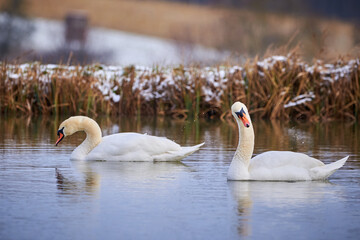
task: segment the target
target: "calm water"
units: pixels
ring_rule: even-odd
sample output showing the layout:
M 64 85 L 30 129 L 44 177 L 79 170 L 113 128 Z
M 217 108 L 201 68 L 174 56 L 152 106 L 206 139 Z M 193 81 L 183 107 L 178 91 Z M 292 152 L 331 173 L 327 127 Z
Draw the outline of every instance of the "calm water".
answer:
M 133 131 L 168 137 L 183 145 L 192 145 L 205 141 L 206 145 L 201 150 L 186 158 L 180 163 L 163 163 L 81 162 L 68 160 L 74 147 L 85 137 L 80 133 L 67 138 L 58 147 L 54 146 L 57 128 L 61 120 L 43 119 L 10 118 L 0 120 L 0 239 L 241 239 L 245 238 L 258 239 L 360 239 L 360 125 L 350 123 L 300 124 L 254 120 L 256 139 L 255 154 L 268 150 L 288 150 L 305 152 L 326 162 L 332 162 L 350 154 L 347 164 L 333 175 L 328 182 L 226 182 L 226 174 L 237 143 L 237 131 L 232 122 L 210 121 L 177 121 L 166 119 L 153 119 L 145 118 L 139 121 L 135 119 L 97 119 L 105 135 L 125 131 Z

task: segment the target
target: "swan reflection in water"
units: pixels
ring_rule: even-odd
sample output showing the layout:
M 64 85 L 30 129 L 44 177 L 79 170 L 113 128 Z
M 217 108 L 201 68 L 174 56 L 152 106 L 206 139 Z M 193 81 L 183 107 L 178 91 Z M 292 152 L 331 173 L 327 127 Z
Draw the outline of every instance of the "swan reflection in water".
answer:
M 88 194 L 92 195 L 97 193 L 101 187 L 102 182 L 125 183 L 131 186 L 152 181 L 161 180 L 167 180 L 175 179 L 177 174 L 184 171 L 191 171 L 186 165 L 180 162 L 117 162 L 95 161 L 71 161 L 71 165 L 75 168 L 60 169 L 55 168 L 55 174 L 58 190 L 63 194 L 73 194 L 75 195 Z M 166 183 L 166 181 L 161 181 L 162 183 Z M 74 174 L 73 169 L 76 170 Z M 159 182 L 156 183 L 160 185 Z
M 237 227 L 240 236 L 252 236 L 260 228 L 270 228 L 278 223 L 281 224 L 286 224 L 286 221 L 292 221 L 296 222 L 296 215 L 305 208 L 312 208 L 324 204 L 324 201 L 331 196 L 339 197 L 339 188 L 334 188 L 334 184 L 327 181 L 311 181 L 289 182 L 263 181 L 228 181 L 228 185 L 231 193 L 237 205 L 238 223 Z M 276 222 L 279 221 L 284 221 L 283 223 Z

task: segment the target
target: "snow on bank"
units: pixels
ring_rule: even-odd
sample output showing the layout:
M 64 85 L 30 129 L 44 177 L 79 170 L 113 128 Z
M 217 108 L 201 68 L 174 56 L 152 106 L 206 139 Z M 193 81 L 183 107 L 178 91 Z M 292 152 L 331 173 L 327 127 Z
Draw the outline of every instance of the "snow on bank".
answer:
M 313 92 L 308 92 L 310 93 L 299 95 L 292 99 L 293 100 L 284 105 L 284 108 L 294 107 L 295 106 L 303 104 L 307 102 L 311 102 L 314 98 L 315 100 L 315 96 Z
M 204 101 L 213 104 L 220 104 L 225 91 L 235 84 L 247 88 L 247 71 L 251 73 L 255 67 L 250 67 L 245 70 L 239 66 L 224 67 L 226 66 L 198 68 L 183 68 L 131 66 L 127 67 L 117 66 L 93 65 L 81 67 L 58 65 L 38 65 L 38 62 L 33 64 L 23 64 L 19 66 L 7 65 L 7 76 L 6 81 L 16 82 L 20 77 L 24 80 L 37 76 L 40 81 L 46 82 L 50 81 L 53 75 L 60 77 L 70 78 L 75 75 L 79 76 L 79 71 L 82 76 L 93 76 L 98 82 L 93 86 L 102 92 L 105 97 L 115 103 L 120 101 L 122 96 L 122 89 L 120 89 L 123 84 L 131 82 L 132 92 L 140 94 L 140 97 L 146 101 L 157 99 L 171 100 L 174 96 L 172 91 L 185 91 L 189 93 L 195 94 L 196 84 L 201 84 L 200 95 Z M 302 68 L 305 74 L 318 75 L 323 82 L 324 85 L 340 79 L 350 80 L 352 74 L 359 68 L 360 62 L 358 58 L 345 63 L 328 64 L 322 65 L 318 64 L 310 66 L 304 63 L 295 63 Z M 290 58 L 283 56 L 275 56 L 259 62 L 255 65 L 259 74 L 271 69 L 275 64 L 285 71 L 283 67 L 286 61 L 289 65 L 294 64 Z M 311 91 L 294 97 L 283 105 L 284 108 L 289 108 L 313 101 L 316 95 Z M 132 70 L 132 74 L 128 74 L 130 67 Z M 39 72 L 34 74 L 34 69 Z M 28 72 L 32 73 L 28 77 Z M 230 78 L 233 82 L 228 82 Z
M 228 52 L 221 52 L 217 50 L 198 45 L 182 44 L 171 40 L 167 40 L 159 38 L 102 28 L 98 28 L 92 27 L 88 32 L 86 49 L 92 52 L 107 56 L 101 61 L 106 64 L 119 65 L 127 65 L 134 64 L 147 66 L 160 65 L 176 65 L 196 62 L 211 63 L 223 61 L 230 55 Z M 31 37 L 22 44 L 25 49 L 31 49 L 37 52 L 53 51 L 64 45 L 65 27 L 63 22 L 37 18 L 32 20 L 34 27 L 34 31 Z

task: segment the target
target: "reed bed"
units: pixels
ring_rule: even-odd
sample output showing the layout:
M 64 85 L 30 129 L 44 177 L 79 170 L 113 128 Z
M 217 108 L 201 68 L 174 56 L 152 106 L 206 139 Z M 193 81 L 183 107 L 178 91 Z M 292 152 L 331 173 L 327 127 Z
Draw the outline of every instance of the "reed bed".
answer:
M 323 121 L 339 119 L 359 120 L 360 100 L 360 59 L 355 59 L 346 61 L 340 59 L 333 63 L 324 63 L 318 60 L 312 65 L 305 64 L 295 53 L 287 56 L 272 56 L 261 60 L 254 59 L 241 66 L 220 65 L 215 67 L 152 67 L 130 66 L 126 67 L 95 65 L 82 66 L 44 65 L 37 62 L 17 65 L 1 63 L 0 76 L 0 111 L 2 115 L 13 113 L 32 115 L 44 114 L 49 115 L 74 115 L 78 114 L 89 115 L 167 115 L 177 118 L 197 117 L 212 118 L 227 118 L 231 116 L 229 109 L 233 102 L 239 100 L 246 103 L 251 114 L 262 118 L 305 119 L 312 121 Z

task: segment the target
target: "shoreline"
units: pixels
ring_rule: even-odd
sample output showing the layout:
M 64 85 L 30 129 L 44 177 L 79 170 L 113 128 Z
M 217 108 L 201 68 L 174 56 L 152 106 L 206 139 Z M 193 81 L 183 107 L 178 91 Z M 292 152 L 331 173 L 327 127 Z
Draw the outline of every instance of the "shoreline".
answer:
M 185 67 L 181 65 L 175 67 L 113 66 L 99 65 L 73 66 L 46 64 L 35 62 L 16 65 L 1 62 L 0 110 L 1 114 L 16 113 L 31 115 L 47 114 L 54 115 L 62 114 L 111 115 L 167 115 L 176 118 L 196 117 L 213 118 L 223 118 L 228 116 L 231 104 L 235 101 L 241 101 L 247 104 L 252 115 L 273 119 L 303 119 L 313 121 L 325 121 L 339 119 L 359 120 L 360 98 L 360 59 L 345 61 L 340 59 L 334 63 L 325 63 L 317 60 L 313 65 L 307 64 L 293 53 L 286 56 L 272 56 L 262 60 L 254 59 L 241 66 L 220 65 L 213 67 Z

